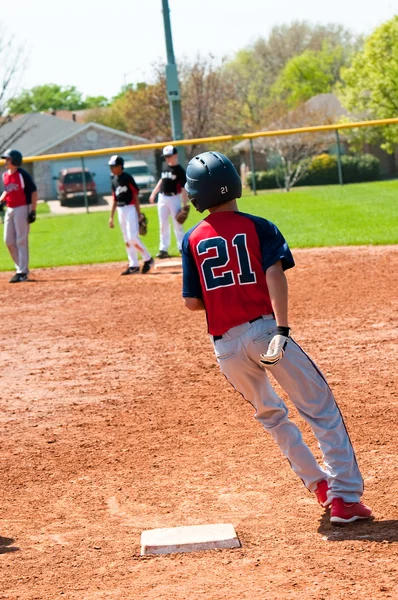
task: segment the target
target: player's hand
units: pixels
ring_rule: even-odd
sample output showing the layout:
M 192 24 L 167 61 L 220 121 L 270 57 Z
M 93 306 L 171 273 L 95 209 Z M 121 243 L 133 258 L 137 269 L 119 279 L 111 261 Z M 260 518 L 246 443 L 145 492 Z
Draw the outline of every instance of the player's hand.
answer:
M 109 220 L 109 226 L 110 228 L 114 228 L 114 222 L 113 217 L 110 217 Z
M 267 367 L 273 366 L 277 364 L 281 359 L 283 357 L 286 346 L 287 345 L 290 332 L 290 328 L 278 326 L 276 333 L 272 339 L 268 347 L 267 353 L 260 354 L 260 365 Z
M 28 215 L 28 223 L 34 223 L 36 219 L 36 212 L 35 210 L 31 210 Z
M 154 196 L 151 194 L 149 198 L 149 203 L 153 204 L 155 200 L 155 196 Z

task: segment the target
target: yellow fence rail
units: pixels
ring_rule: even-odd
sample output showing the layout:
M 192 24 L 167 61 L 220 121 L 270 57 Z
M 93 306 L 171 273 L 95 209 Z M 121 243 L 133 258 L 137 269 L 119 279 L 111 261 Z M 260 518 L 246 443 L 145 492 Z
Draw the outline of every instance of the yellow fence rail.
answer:
M 344 129 L 350 129 L 362 127 L 370 127 L 395 124 L 398 124 L 398 118 L 392 118 L 388 119 L 344 123 L 278 130 L 264 131 L 234 135 L 228 135 L 211 137 L 165 141 L 158 143 L 140 144 L 136 145 L 83 151 L 61 153 L 36 156 L 24 157 L 24 162 L 36 162 L 52 160 L 57 160 L 63 158 L 87 157 L 121 153 L 163 148 L 166 144 L 172 144 L 176 146 L 184 146 L 194 144 L 200 144 L 216 142 L 224 142 L 242 140 L 252 140 L 257 138 L 315 132 L 337 131 Z

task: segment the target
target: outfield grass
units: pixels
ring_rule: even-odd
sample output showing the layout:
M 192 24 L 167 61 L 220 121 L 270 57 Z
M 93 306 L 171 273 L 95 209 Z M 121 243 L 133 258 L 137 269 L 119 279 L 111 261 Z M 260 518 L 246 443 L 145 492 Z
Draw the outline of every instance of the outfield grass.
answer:
M 398 244 L 398 180 L 391 181 L 335 186 L 297 188 L 288 193 L 281 191 L 259 192 L 257 196 L 245 194 L 239 202 L 240 210 L 264 217 L 274 222 L 280 229 L 292 248 L 352 245 Z M 127 260 L 119 225 L 112 230 L 108 227 L 109 212 L 96 212 L 58 216 L 50 215 L 47 204 L 39 204 L 38 209 L 38 218 L 31 228 L 30 240 L 31 268 L 119 261 Z M 156 206 L 142 206 L 149 219 L 149 231 L 144 241 L 151 253 L 155 255 L 158 249 L 159 232 Z M 13 264 L 4 244 L 0 244 L 0 271 L 13 270 Z M 187 229 L 203 218 L 192 209 L 187 224 Z M 170 252 L 177 255 L 177 248 L 173 239 Z

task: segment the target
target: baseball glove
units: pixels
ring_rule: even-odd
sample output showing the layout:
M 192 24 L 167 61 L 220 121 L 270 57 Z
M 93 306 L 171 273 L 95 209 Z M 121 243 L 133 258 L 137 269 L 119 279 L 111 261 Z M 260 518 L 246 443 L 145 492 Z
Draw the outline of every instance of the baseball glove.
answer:
M 145 214 L 141 212 L 138 219 L 139 225 L 139 235 L 143 236 L 147 234 L 148 226 L 148 220 Z
M 186 220 L 188 216 L 190 208 L 188 204 L 184 206 L 177 212 L 175 219 L 176 217 L 176 221 L 180 224 L 183 224 Z

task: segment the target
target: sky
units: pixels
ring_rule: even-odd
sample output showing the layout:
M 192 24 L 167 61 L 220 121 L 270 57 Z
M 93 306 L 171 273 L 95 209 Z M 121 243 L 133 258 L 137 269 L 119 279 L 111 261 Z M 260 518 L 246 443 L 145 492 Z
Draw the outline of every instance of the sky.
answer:
M 118 93 L 124 84 L 150 80 L 154 62 L 167 62 L 162 9 L 162 0 L 98 0 L 20 0 L 14 4 L 7 3 L 7 10 L 3 9 L 0 14 L 1 29 L 13 38 L 14 45 L 22 46 L 27 58 L 25 70 L 19 82 L 20 89 L 50 83 L 73 85 L 86 96 L 102 95 L 110 98 Z M 274 25 L 290 24 L 294 20 L 307 21 L 314 24 L 339 23 L 354 33 L 368 35 L 379 25 L 398 14 L 398 0 L 380 0 L 366 2 L 362 0 L 277 0 L 169 0 L 170 17 L 176 63 L 181 58 L 195 59 L 196 55 L 232 58 L 237 51 L 248 46 L 260 37 L 266 37 Z

